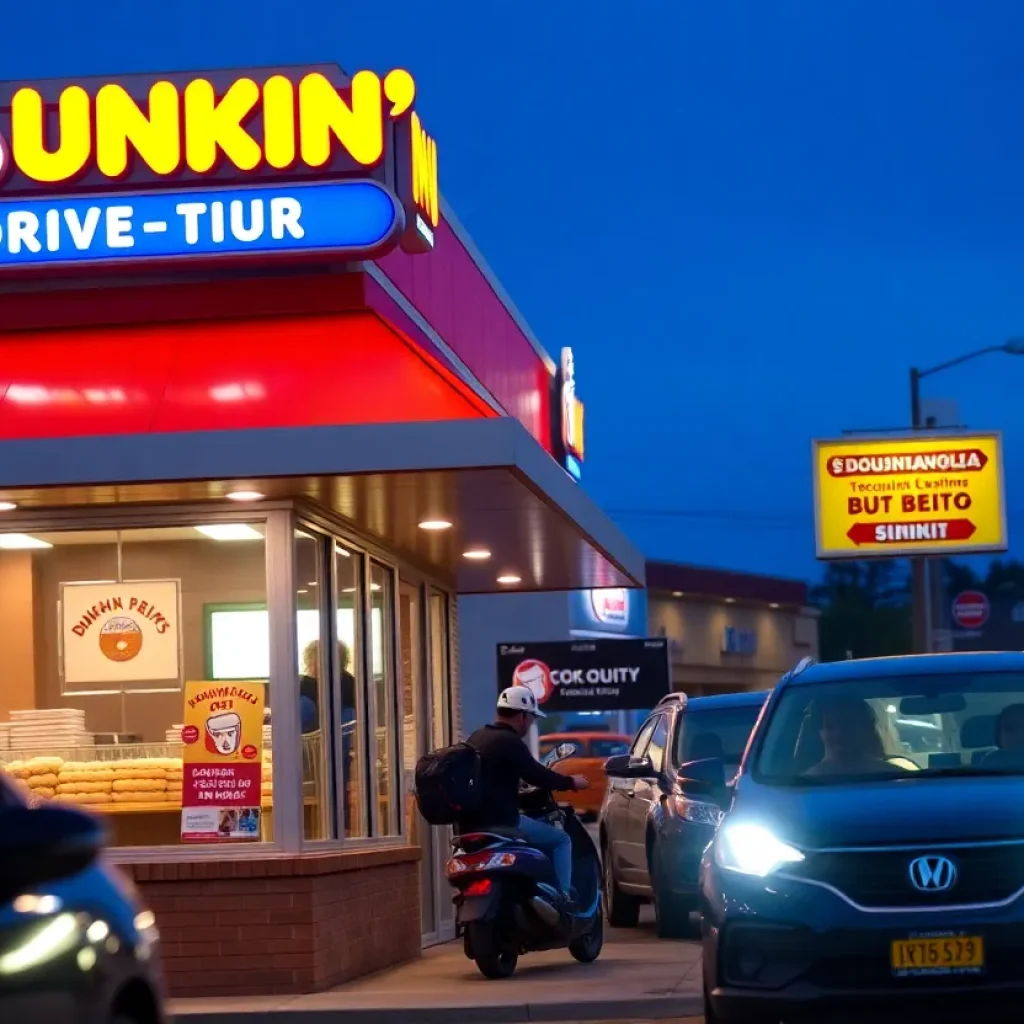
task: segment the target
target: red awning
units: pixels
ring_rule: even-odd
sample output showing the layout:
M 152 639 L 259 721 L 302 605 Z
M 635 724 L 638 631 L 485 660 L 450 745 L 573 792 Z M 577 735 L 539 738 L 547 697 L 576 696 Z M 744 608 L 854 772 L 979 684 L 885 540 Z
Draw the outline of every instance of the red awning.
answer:
M 50 330 L 0 334 L 0 439 L 409 422 L 481 418 L 496 415 L 471 389 L 438 362 L 408 342 L 372 313 L 345 313 Z

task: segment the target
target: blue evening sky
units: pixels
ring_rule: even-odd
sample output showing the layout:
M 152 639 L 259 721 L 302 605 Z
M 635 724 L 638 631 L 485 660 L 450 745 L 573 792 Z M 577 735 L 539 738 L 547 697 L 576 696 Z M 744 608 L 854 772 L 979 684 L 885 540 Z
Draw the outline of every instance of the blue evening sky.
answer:
M 814 575 L 809 441 L 850 428 L 895 427 L 908 422 L 907 367 L 927 366 L 1024 331 L 1024 5 L 1015 0 L 771 0 L 629 0 L 371 2 L 179 0 L 53 0 L 43 5 L 11 4 L 5 12 L 3 78 L 335 60 L 350 69 L 407 66 L 419 79 L 419 108 L 440 145 L 442 189 L 547 349 L 576 349 L 578 388 L 588 408 L 586 486 L 650 556 L 798 576 Z M 1011 532 L 1024 529 L 1024 358 L 992 356 L 927 382 L 925 395 L 956 398 L 965 424 L 1005 431 Z

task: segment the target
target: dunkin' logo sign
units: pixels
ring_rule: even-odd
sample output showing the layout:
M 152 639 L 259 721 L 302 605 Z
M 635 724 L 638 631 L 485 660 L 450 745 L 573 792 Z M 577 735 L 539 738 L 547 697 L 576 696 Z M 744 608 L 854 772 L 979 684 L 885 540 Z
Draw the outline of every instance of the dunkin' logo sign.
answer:
M 606 588 L 591 590 L 590 595 L 592 609 L 594 616 L 598 622 L 607 625 L 625 626 L 629 619 L 629 592 L 623 588 Z

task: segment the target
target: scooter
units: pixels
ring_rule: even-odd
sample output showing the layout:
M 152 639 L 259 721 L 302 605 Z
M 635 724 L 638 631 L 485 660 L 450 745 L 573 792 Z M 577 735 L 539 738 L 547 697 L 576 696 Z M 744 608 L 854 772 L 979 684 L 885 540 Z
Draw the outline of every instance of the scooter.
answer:
M 548 790 L 520 786 L 520 812 L 564 829 L 570 836 L 573 856 L 572 883 L 576 893 L 575 906 L 568 910 L 559 896 L 552 862 L 546 854 L 529 845 L 517 830 L 499 828 L 457 836 L 452 842 L 454 852 L 446 868 L 447 879 L 455 889 L 456 935 L 463 937 L 465 954 L 487 979 L 508 978 L 515 972 L 520 954 L 564 947 L 580 963 L 596 961 L 604 946 L 599 857 L 593 840 L 571 807 L 559 807 Z M 549 767 L 574 755 L 576 746 L 566 742 L 553 749 L 542 761 Z

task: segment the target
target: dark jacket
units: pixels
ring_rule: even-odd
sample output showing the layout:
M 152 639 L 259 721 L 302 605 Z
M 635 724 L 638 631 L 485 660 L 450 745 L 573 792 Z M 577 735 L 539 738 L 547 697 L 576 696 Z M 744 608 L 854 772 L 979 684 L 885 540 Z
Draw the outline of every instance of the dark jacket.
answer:
M 534 758 L 529 749 L 512 727 L 499 721 L 477 730 L 465 741 L 479 752 L 483 793 L 479 811 L 459 821 L 459 831 L 464 832 L 491 827 L 516 828 L 519 817 L 519 784 L 521 780 L 530 785 L 555 791 L 562 791 L 575 789 L 572 777 L 547 769 Z

